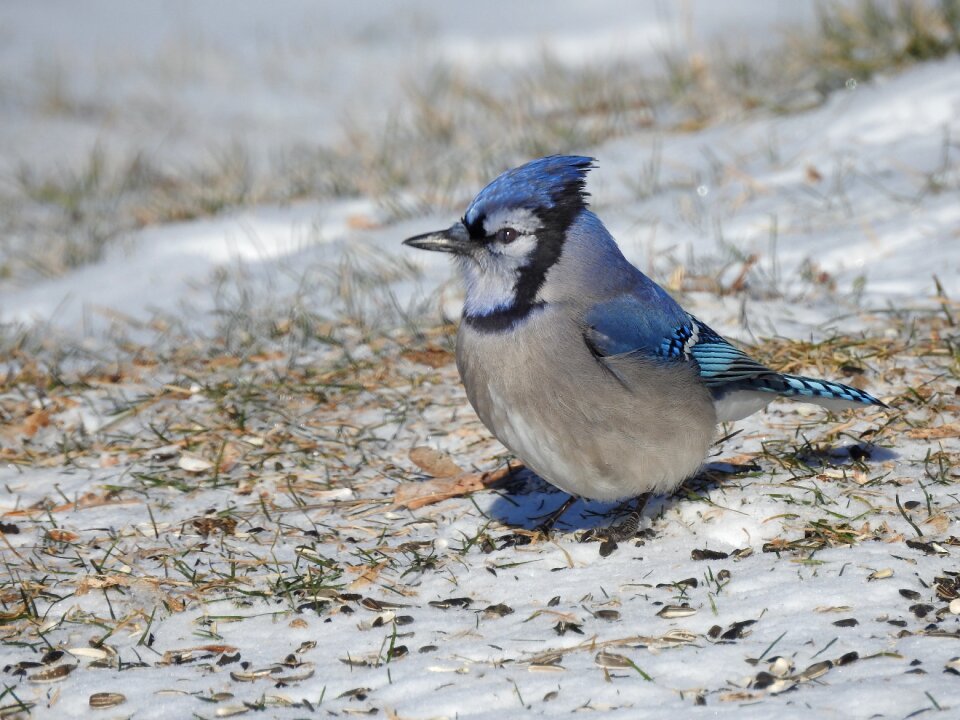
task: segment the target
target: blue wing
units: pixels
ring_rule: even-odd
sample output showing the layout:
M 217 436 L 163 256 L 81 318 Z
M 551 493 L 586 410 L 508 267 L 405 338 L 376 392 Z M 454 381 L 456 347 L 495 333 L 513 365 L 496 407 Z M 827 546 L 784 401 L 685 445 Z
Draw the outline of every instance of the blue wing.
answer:
M 624 295 L 597 305 L 585 317 L 585 339 L 592 352 L 599 357 L 634 355 L 667 363 L 689 363 L 696 367 L 702 380 L 717 401 L 740 390 L 749 393 L 769 393 L 811 401 L 831 407 L 843 407 L 846 403 L 886 406 L 867 393 L 839 383 L 779 373 L 754 360 L 728 342 L 708 326 L 684 311 L 657 286 L 658 293 L 648 290 L 649 298 L 638 295 Z

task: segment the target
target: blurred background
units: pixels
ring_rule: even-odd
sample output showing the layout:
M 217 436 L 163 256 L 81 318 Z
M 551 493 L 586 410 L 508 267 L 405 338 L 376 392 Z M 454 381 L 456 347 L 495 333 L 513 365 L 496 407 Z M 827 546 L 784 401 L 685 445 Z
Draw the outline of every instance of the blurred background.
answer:
M 346 315 L 359 323 L 407 321 L 425 311 L 455 316 L 456 291 L 442 258 L 413 257 L 398 246 L 404 236 L 458 216 L 474 193 L 503 169 L 541 155 L 577 151 L 600 159 L 590 182 L 595 204 L 633 261 L 673 290 L 745 299 L 863 302 L 934 294 L 933 273 L 949 291 L 958 287 L 957 188 L 960 1 L 880 0 L 853 2 L 579 2 L 405 3 L 114 1 L 0 4 L 0 319 L 8 327 L 39 323 L 87 335 L 161 315 L 209 329 L 237 312 Z

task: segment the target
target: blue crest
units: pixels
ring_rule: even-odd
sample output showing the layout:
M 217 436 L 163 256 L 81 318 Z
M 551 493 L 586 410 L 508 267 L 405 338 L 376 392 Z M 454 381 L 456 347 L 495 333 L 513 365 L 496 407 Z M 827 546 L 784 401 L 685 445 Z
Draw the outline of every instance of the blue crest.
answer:
M 588 193 L 584 190 L 587 172 L 594 167 L 594 158 L 582 156 L 553 155 L 535 160 L 503 173 L 486 186 L 475 198 L 465 213 L 464 224 L 473 231 L 490 212 L 503 208 L 523 208 L 534 212 L 554 210 L 560 207 L 575 212 L 585 207 Z

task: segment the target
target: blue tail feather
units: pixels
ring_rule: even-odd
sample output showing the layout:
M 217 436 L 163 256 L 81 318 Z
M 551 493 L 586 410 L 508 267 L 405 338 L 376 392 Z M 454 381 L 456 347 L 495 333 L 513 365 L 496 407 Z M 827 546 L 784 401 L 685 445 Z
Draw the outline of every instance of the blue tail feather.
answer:
M 847 401 L 867 405 L 874 405 L 882 407 L 888 407 L 886 404 L 866 392 L 840 383 L 792 375 L 782 374 L 780 376 L 783 380 L 786 388 L 778 393 L 790 397 L 807 397 L 813 399 L 831 399 Z

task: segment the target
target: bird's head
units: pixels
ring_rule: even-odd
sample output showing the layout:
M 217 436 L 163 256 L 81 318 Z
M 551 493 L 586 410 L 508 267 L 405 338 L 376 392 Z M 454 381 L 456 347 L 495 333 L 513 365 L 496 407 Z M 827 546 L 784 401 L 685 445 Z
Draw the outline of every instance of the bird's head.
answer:
M 560 260 L 568 228 L 587 207 L 586 174 L 593 166 L 593 158 L 555 155 L 538 159 L 503 173 L 483 189 L 473 200 L 462 219 L 446 230 L 428 233 L 407 239 L 404 244 L 420 249 L 453 253 L 466 281 L 465 319 L 483 322 L 483 317 L 509 323 L 527 313 L 539 303 L 539 294 L 550 268 Z

